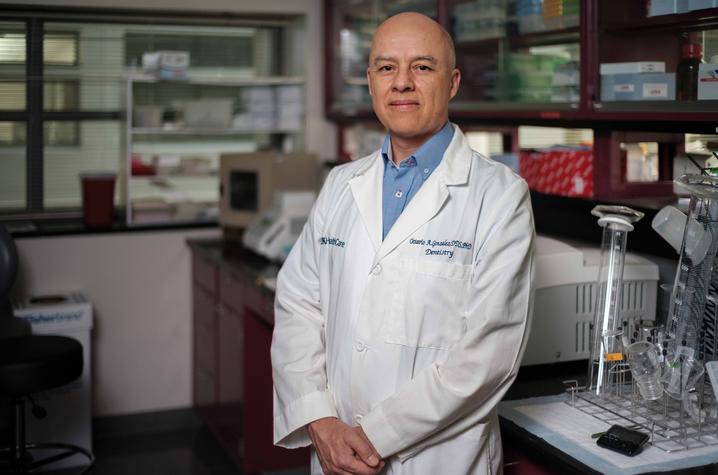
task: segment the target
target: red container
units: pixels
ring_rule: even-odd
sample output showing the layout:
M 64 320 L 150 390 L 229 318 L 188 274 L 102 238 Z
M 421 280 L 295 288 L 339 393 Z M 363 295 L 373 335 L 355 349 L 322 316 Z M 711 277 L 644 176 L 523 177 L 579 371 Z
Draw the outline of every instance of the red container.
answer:
M 80 175 L 82 190 L 83 218 L 85 226 L 92 228 L 112 228 L 114 211 L 114 194 L 116 174 L 112 173 L 88 173 Z
M 521 150 L 519 161 L 520 174 L 526 181 L 530 189 L 543 193 L 563 196 L 578 197 L 593 197 L 593 155 L 592 150 L 576 149 L 559 149 L 539 151 Z

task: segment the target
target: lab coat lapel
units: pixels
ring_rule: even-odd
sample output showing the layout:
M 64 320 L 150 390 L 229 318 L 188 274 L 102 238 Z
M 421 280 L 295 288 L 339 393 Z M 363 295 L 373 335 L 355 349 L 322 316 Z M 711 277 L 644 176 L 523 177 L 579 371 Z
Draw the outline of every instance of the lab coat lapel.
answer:
M 472 152 L 463 134 L 454 124 L 454 136 L 445 153 L 441 163 L 423 185 L 398 218 L 381 244 L 375 262 L 379 261 L 396 248 L 439 212 L 450 195 L 449 186 L 463 185 L 468 181 Z
M 436 215 L 448 197 L 449 193 L 446 185 L 439 176 L 432 175 L 420 189 L 401 214 L 390 230 L 380 247 L 376 260 L 379 261 L 412 235 L 416 230 Z
M 382 189 L 384 165 L 379 153 L 375 153 L 371 158 L 367 159 L 367 165 L 358 171 L 349 181 L 350 188 L 375 252 L 379 249 L 382 238 Z

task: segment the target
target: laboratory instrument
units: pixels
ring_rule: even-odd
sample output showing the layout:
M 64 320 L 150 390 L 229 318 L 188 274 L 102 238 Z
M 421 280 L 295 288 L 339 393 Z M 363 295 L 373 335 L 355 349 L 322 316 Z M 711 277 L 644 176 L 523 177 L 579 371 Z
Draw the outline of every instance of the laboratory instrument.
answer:
M 271 208 L 259 214 L 256 220 L 248 227 L 243 236 L 243 243 L 246 247 L 271 260 L 282 261 L 286 258 L 293 245 L 299 237 L 308 218 L 316 197 L 315 191 L 283 191 L 275 193 Z
M 582 360 L 589 358 L 589 329 L 593 322 L 596 291 L 601 253 L 599 247 L 577 247 L 565 241 L 538 235 L 535 241 L 535 253 L 534 306 L 532 327 L 522 362 L 523 366 Z M 645 258 L 628 252 L 625 258 L 623 281 L 625 304 L 622 311 L 623 320 L 633 325 L 643 319 L 645 326 L 655 326 L 659 271 L 656 264 Z

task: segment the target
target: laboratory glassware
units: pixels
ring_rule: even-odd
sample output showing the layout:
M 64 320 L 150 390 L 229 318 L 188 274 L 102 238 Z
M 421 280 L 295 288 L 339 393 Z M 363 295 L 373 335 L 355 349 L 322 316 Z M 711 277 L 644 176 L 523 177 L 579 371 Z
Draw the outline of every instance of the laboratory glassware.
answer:
M 599 218 L 598 223 L 603 229 L 602 244 L 596 296 L 594 321 L 590 343 L 590 353 L 588 383 L 588 390 L 599 396 L 607 395 L 621 383 L 619 377 L 625 370 L 624 346 L 621 342 L 622 328 L 621 310 L 623 283 L 623 274 L 628 233 L 634 229 L 633 224 L 643 217 L 643 213 L 624 206 L 597 205 L 590 213 Z
M 641 396 L 646 400 L 656 400 L 661 398 L 663 394 L 663 387 L 660 380 L 661 372 L 661 365 L 659 361 L 657 349 L 655 345 L 646 341 L 639 341 L 632 344 L 626 349 L 628 354 L 628 362 L 632 375 L 638 386 Z
M 706 311 L 710 290 L 718 238 L 718 178 L 704 175 L 684 175 L 675 182 L 691 194 L 690 203 L 681 250 L 681 254 L 674 283 L 669 310 L 668 332 L 674 343 L 670 372 L 678 367 L 677 358 L 715 359 L 715 314 Z M 708 338 L 702 338 L 707 328 L 709 331 Z

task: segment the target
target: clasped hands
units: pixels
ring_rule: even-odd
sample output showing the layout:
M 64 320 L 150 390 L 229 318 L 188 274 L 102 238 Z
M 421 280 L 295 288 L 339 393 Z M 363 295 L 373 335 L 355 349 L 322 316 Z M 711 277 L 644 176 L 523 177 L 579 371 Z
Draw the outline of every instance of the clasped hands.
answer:
M 311 422 L 308 427 L 308 431 L 319 459 L 324 475 L 342 475 L 349 474 L 372 475 L 376 474 L 383 468 L 385 464 L 365 434 L 360 426 L 352 427 L 334 417 L 327 417 Z

